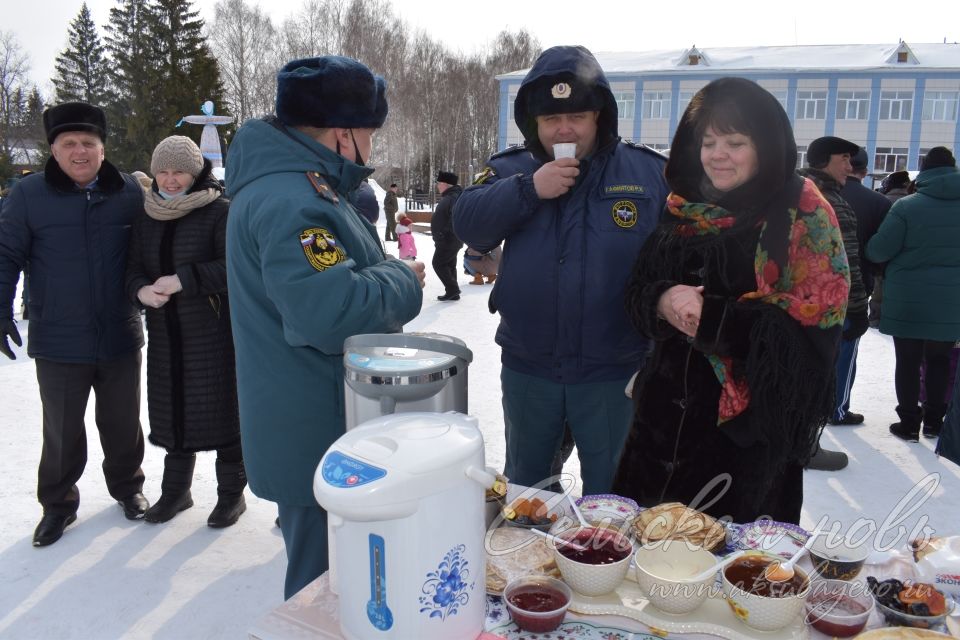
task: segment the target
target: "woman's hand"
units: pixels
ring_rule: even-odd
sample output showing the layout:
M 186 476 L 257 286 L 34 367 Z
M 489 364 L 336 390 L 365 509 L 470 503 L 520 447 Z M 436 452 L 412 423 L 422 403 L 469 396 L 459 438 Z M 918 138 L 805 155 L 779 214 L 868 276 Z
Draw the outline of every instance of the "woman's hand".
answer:
M 658 316 L 665 320 L 679 331 L 691 337 L 695 336 L 698 328 L 703 306 L 703 286 L 675 285 L 664 292 L 658 301 L 657 310 Z
M 160 308 L 169 301 L 169 296 L 157 290 L 154 285 L 148 285 L 140 288 L 137 293 L 137 297 L 145 307 L 156 308 Z
M 170 296 L 183 290 L 182 285 L 177 274 L 162 276 L 157 279 L 153 285 L 155 291 Z

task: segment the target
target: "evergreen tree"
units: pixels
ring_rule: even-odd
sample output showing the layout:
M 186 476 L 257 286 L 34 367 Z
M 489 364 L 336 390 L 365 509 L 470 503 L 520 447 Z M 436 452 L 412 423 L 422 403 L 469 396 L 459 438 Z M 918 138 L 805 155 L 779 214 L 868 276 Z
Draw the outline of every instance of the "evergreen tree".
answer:
M 193 9 L 190 0 L 155 0 L 157 18 L 157 39 L 162 60 L 164 123 L 166 135 L 174 133 L 176 123 L 184 116 L 197 114 L 202 103 L 207 100 L 212 100 L 222 113 L 226 105 L 222 102 L 224 93 L 217 64 L 213 58 L 203 36 L 203 22 L 198 11 Z M 199 141 L 201 128 L 191 127 L 180 132 Z
M 160 133 L 164 130 L 163 87 L 163 61 L 157 36 L 159 20 L 155 6 L 150 0 L 117 0 L 118 6 L 111 8 L 105 43 L 113 61 L 110 77 L 114 95 L 107 109 L 108 122 L 111 133 L 108 139 L 108 158 L 123 170 L 128 171 L 147 168 L 153 148 L 162 137 Z
M 108 68 L 104 57 L 105 51 L 88 7 L 84 2 L 78 15 L 70 24 L 68 35 L 68 47 L 57 56 L 56 63 L 56 75 L 53 80 L 56 91 L 56 102 L 81 101 L 100 106 L 109 103 L 108 89 L 109 83 Z

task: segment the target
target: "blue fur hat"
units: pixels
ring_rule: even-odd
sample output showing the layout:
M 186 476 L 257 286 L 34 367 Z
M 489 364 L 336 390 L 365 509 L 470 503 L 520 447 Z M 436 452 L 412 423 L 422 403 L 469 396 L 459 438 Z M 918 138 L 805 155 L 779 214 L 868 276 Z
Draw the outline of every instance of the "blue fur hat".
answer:
M 349 57 L 331 55 L 290 61 L 279 71 L 277 79 L 276 116 L 288 126 L 299 126 L 353 128 L 380 128 L 387 117 L 386 84 L 384 78 L 374 75 L 367 66 Z

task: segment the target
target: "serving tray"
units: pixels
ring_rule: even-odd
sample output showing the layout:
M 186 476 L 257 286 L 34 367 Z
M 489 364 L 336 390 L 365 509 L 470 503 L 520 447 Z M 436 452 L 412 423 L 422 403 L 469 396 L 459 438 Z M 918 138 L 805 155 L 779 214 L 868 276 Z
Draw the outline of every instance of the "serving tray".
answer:
M 628 576 L 614 592 L 598 597 L 584 596 L 574 591 L 569 610 L 578 613 L 596 615 L 619 615 L 635 620 L 650 627 L 654 634 L 666 636 L 658 631 L 686 634 L 691 633 L 709 634 L 730 640 L 754 640 L 761 638 L 772 640 L 806 640 L 809 636 L 808 627 L 804 624 L 802 611 L 791 624 L 781 630 L 765 632 L 751 628 L 734 616 L 721 592 L 709 597 L 698 609 L 683 615 L 670 614 L 659 611 L 646 599 L 637 583 Z

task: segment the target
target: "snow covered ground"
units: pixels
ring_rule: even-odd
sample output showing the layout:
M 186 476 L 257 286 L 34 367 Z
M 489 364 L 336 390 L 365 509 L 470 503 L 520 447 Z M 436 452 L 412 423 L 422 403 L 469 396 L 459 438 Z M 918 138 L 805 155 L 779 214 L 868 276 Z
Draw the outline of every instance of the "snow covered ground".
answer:
M 204 523 L 216 500 L 213 452 L 199 455 L 193 490 L 195 506 L 163 525 L 127 521 L 106 491 L 99 468 L 102 456 L 93 421 L 93 401 L 88 408 L 89 464 L 79 485 L 82 497 L 78 520 L 54 546 L 36 549 L 31 546 L 32 532 L 42 513 L 35 497 L 36 472 L 41 446 L 41 412 L 34 367 L 22 348 L 17 361 L 0 360 L 0 638 L 79 640 L 107 638 L 232 639 L 245 637 L 248 626 L 281 602 L 285 559 L 274 506 L 247 493 L 248 510 L 236 526 L 223 530 L 211 530 Z M 828 427 L 822 442 L 826 447 L 848 452 L 851 466 L 837 473 L 806 471 L 803 525 L 809 528 L 824 517 L 847 527 L 871 523 L 886 530 L 885 544 L 903 543 L 924 525 L 938 533 L 960 532 L 960 468 L 933 455 L 934 440 L 908 445 L 888 434 L 887 425 L 894 420 L 893 341 L 871 329 L 860 344 L 859 373 L 853 396 L 853 409 L 866 415 L 866 424 L 856 427 Z M 487 464 L 501 468 L 504 456 L 499 383 L 499 349 L 493 339 L 498 319 L 487 312 L 486 303 L 491 286 L 468 286 L 466 276 L 461 276 L 462 298 L 459 302 L 438 302 L 435 297 L 444 291 L 429 266 L 433 248 L 430 236 L 416 235 L 417 247 L 429 271 L 422 312 L 406 329 L 460 336 L 475 353 L 470 370 L 470 412 L 479 418 L 486 439 Z M 144 464 L 147 498 L 159 498 L 164 450 L 148 445 Z M 146 394 L 143 390 L 142 421 L 147 430 Z M 21 331 L 28 339 L 29 323 L 20 322 Z M 578 472 L 575 457 L 565 471 Z

